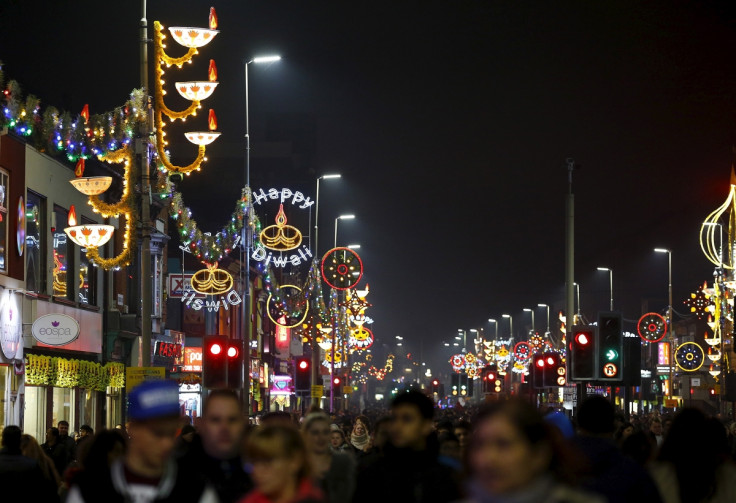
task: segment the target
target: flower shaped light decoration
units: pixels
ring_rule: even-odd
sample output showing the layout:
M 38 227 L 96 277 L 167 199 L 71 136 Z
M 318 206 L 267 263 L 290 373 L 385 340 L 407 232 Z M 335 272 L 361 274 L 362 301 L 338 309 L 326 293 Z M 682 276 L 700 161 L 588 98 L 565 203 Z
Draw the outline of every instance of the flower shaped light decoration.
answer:
M 175 65 L 180 69 L 184 63 L 191 63 L 199 48 L 210 42 L 219 32 L 217 28 L 217 19 L 215 8 L 210 8 L 209 28 L 177 27 L 170 28 L 169 32 L 176 42 L 189 49 L 186 54 L 177 58 L 169 56 L 165 51 L 165 36 L 162 25 L 158 21 L 154 22 L 155 82 L 155 121 L 157 153 L 165 169 L 171 174 L 176 173 L 187 174 L 200 169 L 205 157 L 206 146 L 214 141 L 220 134 L 214 131 L 217 126 L 215 114 L 211 109 L 208 119 L 209 132 L 197 131 L 184 133 L 187 139 L 198 146 L 198 155 L 192 163 L 186 166 L 176 166 L 170 162 L 166 150 L 165 131 L 162 116 L 167 116 L 171 121 L 180 120 L 184 121 L 187 117 L 196 116 L 197 110 L 201 108 L 201 101 L 211 96 L 217 86 L 217 70 L 213 59 L 210 62 L 207 81 L 198 81 L 176 82 L 175 87 L 181 96 L 191 101 L 190 105 L 182 111 L 171 110 L 165 104 L 163 98 L 166 93 L 163 87 L 165 83 L 163 66 L 169 67 Z

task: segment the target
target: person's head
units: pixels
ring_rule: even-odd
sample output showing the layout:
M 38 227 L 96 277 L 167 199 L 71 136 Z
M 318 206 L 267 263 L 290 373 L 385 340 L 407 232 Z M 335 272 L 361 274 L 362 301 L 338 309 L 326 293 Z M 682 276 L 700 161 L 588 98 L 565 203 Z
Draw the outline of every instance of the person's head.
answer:
M 615 436 L 617 441 L 622 442 L 634 433 L 634 426 L 628 422 L 624 422 L 617 430 Z
M 69 424 L 66 420 L 62 420 L 58 422 L 57 426 L 61 438 L 67 437 L 69 433 Z
M 557 428 L 561 435 L 565 438 L 572 438 L 574 435 L 574 428 L 569 418 L 563 412 L 553 412 L 545 415 L 543 418 L 545 422 Z
M 474 426 L 466 455 L 469 472 L 479 485 L 490 495 L 503 495 L 523 488 L 540 476 L 548 473 L 562 475 L 553 471 L 558 469 L 569 468 L 568 461 L 560 462 L 564 456 L 560 433 L 546 422 L 534 407 L 523 401 L 512 400 L 495 403 L 481 410 L 474 419 Z
M 323 412 L 313 412 L 306 416 L 302 424 L 302 429 L 307 451 L 313 454 L 324 454 L 328 452 L 331 444 L 331 436 L 332 434 L 329 421 L 329 417 Z
M 263 426 L 255 430 L 249 437 L 246 449 L 246 457 L 252 465 L 251 475 L 255 484 L 256 488 L 272 500 L 277 500 L 286 490 L 295 488 L 301 480 L 309 476 L 309 470 L 305 445 L 301 435 L 294 426 L 276 423 Z
M 179 437 L 182 442 L 190 443 L 193 441 L 196 430 L 192 425 L 188 424 L 182 428 L 180 432 Z
M 663 434 L 663 426 L 661 420 L 658 418 L 654 418 L 650 423 L 650 430 L 653 434 L 658 436 Z
M 85 424 L 80 427 L 80 436 L 83 437 L 92 436 L 93 434 L 93 430 L 89 425 Z
M 238 455 L 245 426 L 245 419 L 242 412 L 239 396 L 232 390 L 220 389 L 211 391 L 206 399 L 202 411 L 202 417 L 199 427 L 199 431 L 205 452 L 213 458 L 224 460 L 233 458 Z
M 176 382 L 167 380 L 144 381 L 144 382 L 132 389 L 128 396 L 129 400 L 128 416 L 130 420 L 128 428 L 129 439 L 129 446 L 125 459 L 131 459 L 140 467 L 148 472 L 153 473 L 162 471 L 175 445 L 179 424 L 179 411 L 178 386 Z
M 392 419 L 390 431 L 390 437 L 393 445 L 400 448 L 411 448 L 419 451 L 426 447 L 426 440 L 432 431 L 434 410 L 434 405 L 431 399 L 417 391 L 411 390 L 397 394 L 391 405 L 391 411 Z
M 34 437 L 28 434 L 22 434 L 20 444 L 20 449 L 23 456 L 41 461 L 43 455 L 44 455 L 43 451 L 38 443 Z
M 51 427 L 47 429 L 46 434 L 46 443 L 50 445 L 53 445 L 57 443 L 59 436 L 59 432 L 58 428 L 54 427 Z
M 453 428 L 453 433 L 457 438 L 462 449 L 465 449 L 471 432 L 471 424 L 466 421 L 463 420 L 456 422 Z
M 290 425 L 294 424 L 292 420 L 291 416 L 288 412 L 282 411 L 272 411 L 264 414 L 261 418 L 259 424 L 262 425 L 277 424 Z
M 458 438 L 451 432 L 444 431 L 438 435 L 439 449 L 439 454 L 443 456 L 459 460 L 461 458 L 462 454 L 460 443 Z
M 21 448 L 21 438 L 22 432 L 19 427 L 14 425 L 10 425 L 5 427 L 2 432 L 1 443 L 2 443 L 2 447 L 12 452 L 20 452 Z
M 84 469 L 88 471 L 98 470 L 107 471 L 113 462 L 125 455 L 127 444 L 125 434 L 116 428 L 111 430 L 103 430 L 94 435 L 89 442 L 84 445 L 88 446 L 80 456 L 80 462 Z
M 370 422 L 366 416 L 360 415 L 355 420 L 353 424 L 352 433 L 354 435 L 361 437 L 368 435 L 370 432 L 369 426 Z
M 392 416 L 384 416 L 377 420 L 374 426 L 372 444 L 372 448 L 382 450 L 389 440 L 390 436 L 390 429 L 392 421 Z
M 663 435 L 667 435 L 671 427 L 673 421 L 671 417 L 666 417 L 662 422 L 662 427 Z
M 330 424 L 330 443 L 333 449 L 339 448 L 346 443 L 345 437 L 343 432 L 338 425 L 334 424 Z
M 444 433 L 453 433 L 454 428 L 452 422 L 448 420 L 441 420 L 436 422 L 435 430 L 438 435 L 442 435 Z
M 614 433 L 615 427 L 614 418 L 615 414 L 615 410 L 611 402 L 602 396 L 597 395 L 586 398 L 579 407 L 577 419 L 577 424 L 581 434 L 597 436 L 610 436 Z

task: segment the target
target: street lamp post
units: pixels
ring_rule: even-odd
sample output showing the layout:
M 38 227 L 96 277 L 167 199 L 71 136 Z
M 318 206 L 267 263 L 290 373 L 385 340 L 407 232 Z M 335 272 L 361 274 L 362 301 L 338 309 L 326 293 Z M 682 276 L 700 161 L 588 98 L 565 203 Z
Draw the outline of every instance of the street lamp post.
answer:
M 546 304 L 540 304 L 542 303 L 538 304 L 538 307 L 542 307 L 546 308 L 547 322 L 546 329 L 546 333 L 550 335 L 550 306 Z
M 315 217 L 314 232 L 315 236 L 313 253 L 315 257 L 319 257 L 318 240 L 318 227 L 319 219 L 318 221 L 319 211 L 319 204 L 320 184 L 320 180 L 333 179 L 341 178 L 341 174 L 328 174 L 317 177 L 316 190 Z
M 355 215 L 351 214 L 346 214 L 348 215 L 341 215 L 336 218 L 335 217 L 334 230 L 334 246 L 336 249 L 337 245 L 337 239 L 338 221 L 340 220 L 355 219 Z
M 346 215 L 341 215 L 335 218 L 334 229 L 334 247 L 337 248 L 337 238 L 338 222 L 341 220 L 354 219 L 356 215 L 350 214 Z M 332 339 L 331 376 L 331 380 L 335 378 L 334 369 L 335 343 L 337 330 L 335 330 L 335 334 Z M 330 410 L 332 413 L 334 406 L 334 385 L 331 386 L 330 403 Z M 345 351 L 342 352 L 342 361 L 344 366 L 347 361 Z M 343 342 L 346 338 L 344 333 L 340 331 L 343 335 Z M 339 319 L 335 321 L 338 323 Z
M 508 314 L 502 314 L 502 317 L 509 320 L 509 327 L 510 331 L 509 340 L 509 351 L 510 355 L 512 355 L 508 365 L 509 370 L 513 369 L 514 362 L 513 361 L 513 352 L 512 350 L 514 341 L 513 330 L 513 320 L 512 315 Z M 512 387 L 513 373 L 512 371 L 508 373 L 509 377 L 508 382 L 508 388 L 510 391 Z
M 250 252 L 251 242 L 250 227 L 247 221 L 253 213 L 252 197 L 248 198 L 247 206 L 246 221 L 243 226 L 241 239 L 244 252 L 244 259 L 241 265 L 241 275 L 243 291 L 243 300 L 241 310 L 243 336 L 245 349 L 243 361 L 245 381 L 243 385 L 244 389 L 243 394 L 244 406 L 247 412 L 250 413 L 250 380 L 251 376 L 250 367 L 250 345 L 252 326 L 251 320 L 252 310 L 250 295 Z M 249 123 L 249 87 L 248 68 L 251 63 L 259 64 L 279 61 L 281 57 L 276 55 L 251 58 L 244 66 L 245 88 L 245 141 L 246 145 L 245 168 L 245 186 L 250 191 L 250 146 Z
M 613 298 L 613 280 L 612 269 L 603 267 L 598 267 L 597 270 L 600 271 L 606 271 L 609 273 L 610 293 L 610 311 L 613 311 L 614 307 Z
M 531 315 L 531 319 L 532 325 L 531 332 L 534 332 L 535 330 L 535 313 L 533 309 L 529 308 L 524 308 L 523 311 L 525 312 L 529 312 Z
M 497 340 L 498 338 L 498 323 L 496 319 L 491 319 L 493 318 L 487 320 L 495 325 L 495 335 L 494 340 Z
M 576 290 L 577 300 L 577 311 L 578 319 L 580 322 L 581 314 L 580 293 L 580 287 L 579 283 L 575 282 L 574 285 Z
M 654 251 L 658 253 L 666 253 L 668 256 L 668 300 L 669 304 L 668 309 L 668 323 L 670 344 L 669 359 L 669 377 L 668 396 L 671 397 L 674 386 L 673 373 L 674 339 L 674 328 L 672 323 L 673 309 L 672 269 L 672 254 L 671 250 L 662 248 L 656 248 Z

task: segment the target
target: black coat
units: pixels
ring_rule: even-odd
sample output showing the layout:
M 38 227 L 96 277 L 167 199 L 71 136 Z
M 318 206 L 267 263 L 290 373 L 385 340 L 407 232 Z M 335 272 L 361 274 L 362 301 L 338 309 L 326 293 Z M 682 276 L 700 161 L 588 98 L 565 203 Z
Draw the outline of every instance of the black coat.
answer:
M 0 452 L 0 487 L 3 501 L 28 501 L 59 502 L 56 485 L 44 476 L 37 462 L 24 456 L 19 452 L 13 452 L 3 448 Z

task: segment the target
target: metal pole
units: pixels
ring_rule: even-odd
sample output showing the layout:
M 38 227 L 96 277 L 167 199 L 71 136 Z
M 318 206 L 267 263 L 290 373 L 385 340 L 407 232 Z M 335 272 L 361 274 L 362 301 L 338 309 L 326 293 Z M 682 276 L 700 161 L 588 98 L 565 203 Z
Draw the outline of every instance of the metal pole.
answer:
M 668 289 L 669 297 L 668 318 L 670 338 L 669 367 L 669 382 L 668 393 L 671 398 L 674 386 L 673 375 L 673 367 L 674 345 L 675 341 L 674 334 L 674 327 L 672 323 L 673 309 L 672 268 L 672 254 L 671 250 L 668 250 L 668 283 L 669 281 Z
M 610 311 L 614 311 L 613 290 L 613 276 L 612 269 L 609 268 L 609 272 L 610 290 Z M 670 303 L 671 305 L 671 300 Z
M 316 342 L 316 338 L 320 331 L 316 327 L 317 319 L 314 315 L 314 310 L 313 312 L 313 323 L 314 327 L 312 337 L 312 358 L 311 381 L 312 385 L 317 385 L 320 377 L 320 349 Z M 314 265 L 315 267 L 319 260 L 318 235 L 319 199 L 320 176 L 317 179 L 315 209 L 314 236 L 314 247 L 313 251 L 314 257 Z M 320 404 L 321 398 L 312 398 L 312 404 Z
M 336 249 L 337 245 L 337 232 L 339 217 L 335 219 L 334 232 L 334 246 Z
M 251 231 L 249 223 L 253 208 L 250 187 L 250 147 L 249 124 L 249 101 L 248 66 L 250 62 L 246 62 L 244 66 L 245 88 L 245 141 L 246 145 L 245 168 L 245 181 L 247 198 L 245 220 L 242 231 L 242 239 L 245 252 L 245 259 L 241 266 L 241 270 L 244 269 L 243 293 L 242 320 L 242 337 L 244 341 L 245 352 L 243 360 L 244 370 L 243 374 L 244 378 L 242 396 L 245 411 L 249 416 L 251 409 L 250 400 L 251 378 L 250 344 L 252 329 L 252 305 L 250 293 L 250 266 Z
M 315 243 L 313 252 L 315 258 L 319 256 L 318 241 L 318 232 L 319 200 L 319 193 L 320 181 L 321 177 L 317 177 L 316 193 L 315 214 L 314 233 L 315 237 L 314 242 Z
M 576 168 L 576 164 L 573 158 L 567 158 L 566 163 L 568 174 L 568 191 L 566 203 L 566 266 L 565 270 L 566 280 L 566 325 L 567 341 L 572 340 L 575 308 L 574 287 L 575 285 L 574 278 L 574 209 L 575 203 L 572 183 L 573 179 L 573 172 Z M 586 396 L 585 382 L 578 382 L 576 386 L 577 400 L 578 408 Z M 580 304 L 578 299 L 578 309 Z
M 333 327 L 331 344 L 330 379 L 330 412 L 332 413 L 334 410 L 334 389 L 335 367 L 334 363 L 335 359 L 335 340 L 337 336 L 337 332 L 339 324 L 339 319 L 333 319 Z
M 141 258 L 140 271 L 141 305 L 140 309 L 141 323 L 141 338 L 139 351 L 140 357 L 140 366 L 145 367 L 150 366 L 151 356 L 151 340 L 152 322 L 151 318 L 152 292 L 150 234 L 150 190 L 149 155 L 151 123 L 148 113 L 145 126 L 136 142 L 136 155 L 140 164 L 141 174 Z M 148 80 L 148 43 L 146 10 L 146 0 L 142 0 L 142 16 L 140 22 L 140 70 L 141 86 L 148 97 L 149 109 L 150 107 L 150 100 Z

